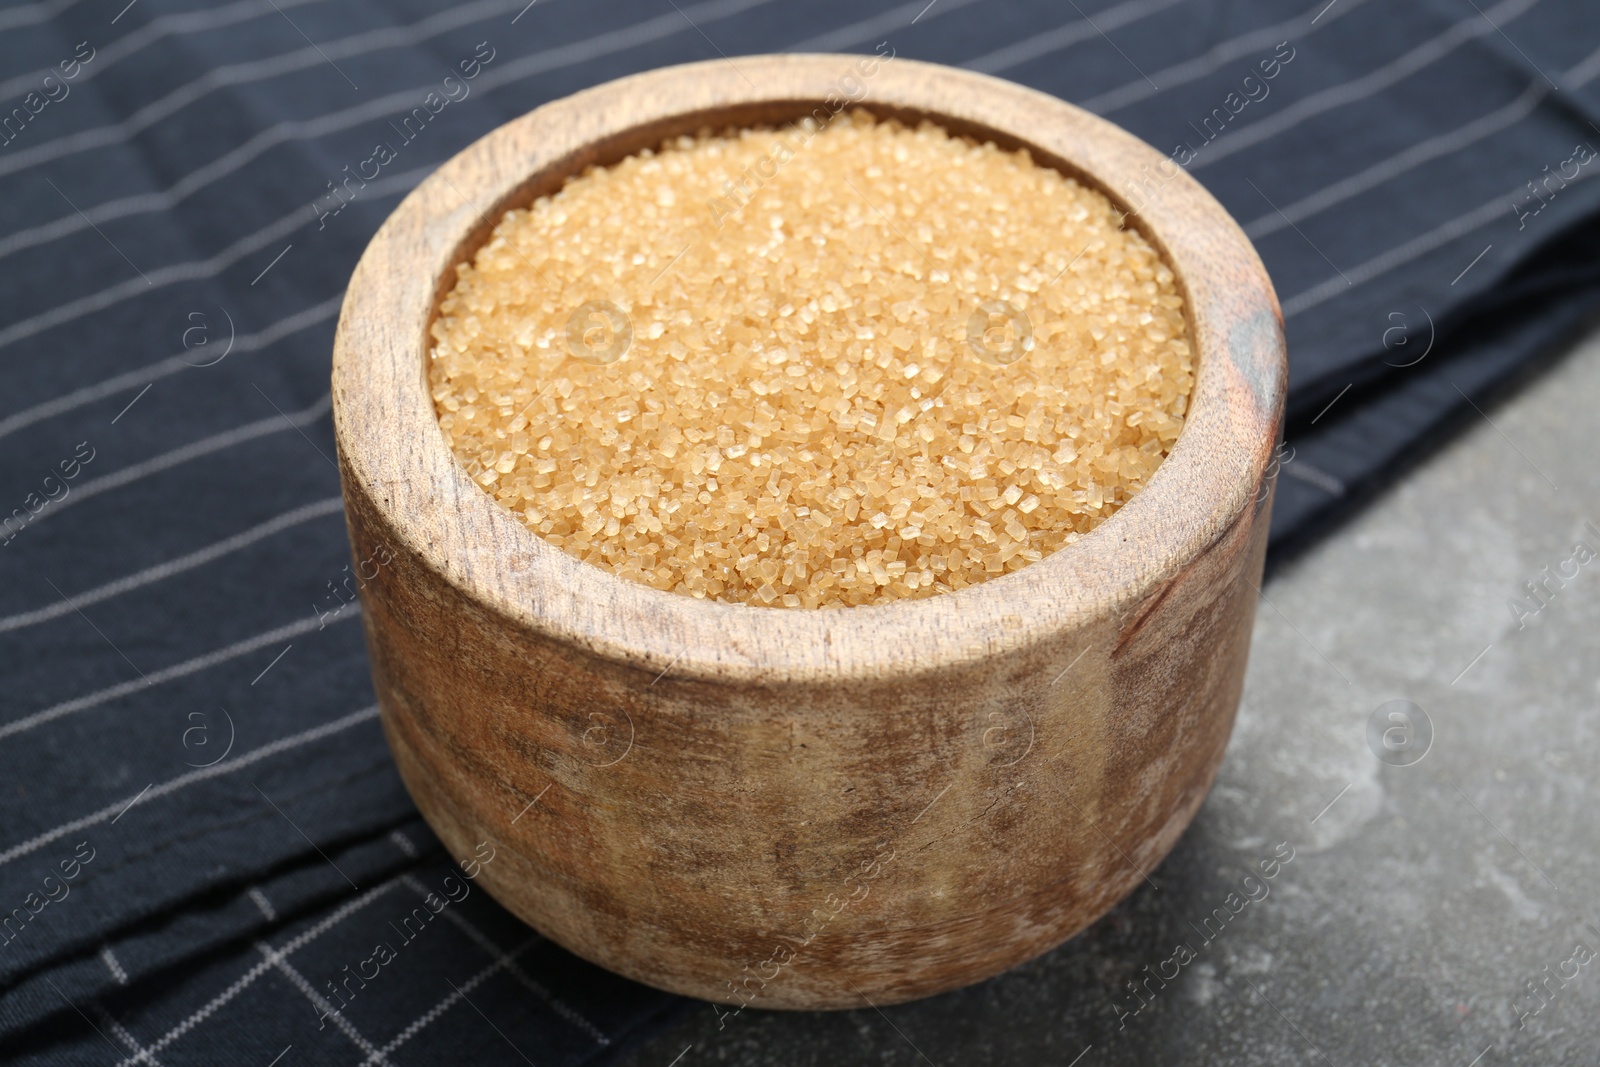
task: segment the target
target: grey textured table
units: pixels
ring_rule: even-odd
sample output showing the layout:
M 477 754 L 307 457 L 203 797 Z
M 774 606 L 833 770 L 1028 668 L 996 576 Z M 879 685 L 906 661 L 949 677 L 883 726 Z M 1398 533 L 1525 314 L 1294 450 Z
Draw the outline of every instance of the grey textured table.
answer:
M 747 1012 L 720 1029 L 712 1009 L 701 1004 L 625 1061 L 626 1067 L 865 1064 L 1238 1065 L 1407 1065 L 1597 1064 L 1600 1055 L 1600 835 L 1595 764 L 1600 755 L 1600 562 L 1573 548 L 1599 549 L 1600 473 L 1594 436 L 1600 425 L 1600 333 L 1596 333 L 1516 396 L 1507 399 L 1326 543 L 1274 576 L 1258 612 L 1249 675 L 1232 743 L 1215 789 L 1187 834 L 1145 887 L 1065 946 L 989 982 L 915 1004 L 826 1014 Z M 1294 852 L 1272 880 L 1243 882 L 1283 842 Z M 1426 715 L 1391 721 L 1392 700 L 1412 701 Z M 1547 590 L 1542 608 L 1523 584 L 1540 580 Z

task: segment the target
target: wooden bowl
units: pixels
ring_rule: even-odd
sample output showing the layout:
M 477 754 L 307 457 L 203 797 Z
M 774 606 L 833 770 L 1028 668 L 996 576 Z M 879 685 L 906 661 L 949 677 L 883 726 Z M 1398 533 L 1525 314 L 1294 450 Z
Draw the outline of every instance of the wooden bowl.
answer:
M 718 60 L 627 77 L 541 107 L 472 144 L 420 185 L 384 224 L 353 273 L 335 340 L 332 396 L 344 492 L 382 721 L 407 789 L 453 855 L 491 854 L 478 883 L 531 926 L 582 957 L 650 985 L 730 1004 L 810 1010 L 904 1001 L 978 981 L 1052 948 L 1104 913 L 1155 869 L 1198 810 L 1223 755 L 1241 689 L 1266 538 L 1286 373 L 1280 314 L 1267 275 L 1247 239 L 1217 202 L 1175 165 L 1115 126 L 1051 97 L 987 76 L 898 59 L 791 55 Z M 863 90 L 870 110 L 1017 147 L 1108 194 L 1172 265 L 1184 293 L 1199 368 L 1186 428 L 1149 485 L 1091 535 L 1017 572 L 946 595 L 879 606 L 816 610 L 760 608 L 694 599 L 623 580 L 548 545 L 468 478 L 441 436 L 426 380 L 427 333 L 439 300 L 503 211 L 557 190 L 568 176 L 698 128 L 777 123 L 842 106 Z

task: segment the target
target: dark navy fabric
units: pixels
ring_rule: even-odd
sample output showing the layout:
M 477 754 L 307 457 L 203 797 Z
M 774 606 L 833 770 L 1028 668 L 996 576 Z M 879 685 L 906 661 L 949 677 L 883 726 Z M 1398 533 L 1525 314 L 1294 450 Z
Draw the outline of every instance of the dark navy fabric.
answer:
M 1257 243 L 1283 301 L 1291 358 L 1289 417 L 1272 541 L 1277 558 L 1333 525 L 1590 321 L 1600 300 L 1600 24 L 1590 0 L 1156 0 L 860 2 L 484 0 L 450 6 L 414 0 L 42 0 L 0 8 L 0 720 L 0 1061 L 19 1064 L 581 1064 L 611 1059 L 683 1002 L 600 971 L 539 938 L 492 902 L 426 830 L 398 781 L 376 719 L 357 606 L 346 602 L 347 554 L 329 420 L 329 350 L 343 286 L 368 239 L 406 191 L 471 140 L 544 102 L 619 76 L 677 62 L 786 50 L 894 53 L 994 73 L 1079 103 L 1155 144 L 1213 191 Z M 395 128 L 448 75 L 467 85 L 419 131 Z M 331 192 L 383 140 L 396 155 L 348 201 Z M 421 902 L 427 926 L 400 929 Z

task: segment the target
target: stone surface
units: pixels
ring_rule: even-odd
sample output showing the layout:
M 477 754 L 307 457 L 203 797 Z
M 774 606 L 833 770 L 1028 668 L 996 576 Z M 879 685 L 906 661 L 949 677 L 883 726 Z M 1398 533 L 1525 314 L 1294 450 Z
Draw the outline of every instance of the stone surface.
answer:
M 711 1007 L 696 1003 L 672 1026 L 623 1061 L 626 1067 L 881 1064 L 1229 1065 L 1406 1065 L 1594 1064 L 1600 1042 L 1600 956 L 1600 892 L 1600 786 L 1594 769 L 1600 750 L 1600 561 L 1572 563 L 1575 541 L 1599 548 L 1600 470 L 1592 437 L 1600 404 L 1600 332 L 1514 397 L 1508 398 L 1315 550 L 1279 571 L 1264 591 L 1239 720 L 1217 785 L 1191 829 L 1150 880 L 1099 923 L 1059 949 L 983 984 L 905 1006 L 826 1013 L 745 1012 L 721 1028 Z M 1578 571 L 1531 617 L 1509 607 L 1546 568 Z M 1423 708 L 1434 736 L 1424 758 L 1412 763 L 1426 732 L 1414 711 L 1409 745 L 1393 699 Z M 1283 842 L 1294 854 L 1270 881 L 1243 881 Z M 1125 983 L 1176 968 L 1176 977 L 1136 998 Z M 1171 962 L 1180 943 L 1192 948 L 1193 960 Z M 1528 980 L 1545 982 L 1543 1000 L 1529 992 Z

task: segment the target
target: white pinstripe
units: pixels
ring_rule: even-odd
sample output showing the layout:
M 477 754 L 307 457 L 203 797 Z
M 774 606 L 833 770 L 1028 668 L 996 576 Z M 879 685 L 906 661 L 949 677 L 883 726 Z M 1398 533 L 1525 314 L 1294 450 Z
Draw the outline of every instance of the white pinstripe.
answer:
M 406 856 L 413 859 L 417 858 L 419 853 L 415 845 L 398 829 L 391 832 L 389 837 Z
M 110 1029 L 135 1054 L 133 1062 L 144 1063 L 149 1067 L 162 1067 L 161 1063 L 147 1050 L 142 1047 L 134 1036 L 99 1003 L 93 1002 L 90 1006 L 102 1023 Z M 124 974 L 121 979 L 122 984 L 126 985 L 126 977 Z
M 179 282 L 209 279 L 250 254 L 272 245 L 314 220 L 314 214 L 307 205 L 301 205 L 263 228 L 242 238 L 205 260 L 190 261 L 142 272 L 140 276 L 57 306 L 0 331 L 0 348 L 101 310 Z M 362 197 L 374 200 L 407 192 L 435 168 L 432 164 L 369 182 L 362 191 Z
M 1565 73 L 1564 80 L 1568 89 L 1581 87 L 1600 75 L 1600 49 L 1598 49 Z
M 1526 187 L 1519 185 L 1488 202 L 1369 259 L 1361 264 L 1306 290 L 1283 302 L 1282 308 L 1285 321 L 1335 297 L 1354 285 L 1363 284 L 1486 226 L 1498 218 L 1509 216 L 1511 203 Z M 1568 185 L 1588 179 L 1592 172 L 1582 171 Z
M 1127 0 L 1094 15 L 1092 23 L 1088 18 L 1081 18 L 985 54 L 963 64 L 966 68 L 985 73 L 996 73 L 1096 37 L 1104 31 L 1121 27 L 1191 0 Z
M 180 1039 L 242 993 L 273 967 L 272 959 L 265 959 L 250 968 L 237 980 L 169 1031 L 160 1039 L 147 1048 L 150 1053 L 158 1053 Z M 279 958 L 286 958 L 394 888 L 397 880 L 391 879 L 346 902 L 316 925 L 298 935 L 275 952 Z M 132 1067 L 138 1060 L 123 1060 L 116 1067 Z
M 1188 167 L 1192 171 L 1202 169 L 1296 127 L 1309 119 L 1333 110 L 1371 97 L 1441 60 L 1472 40 L 1495 33 L 1495 24 L 1502 25 L 1534 8 L 1541 0 L 1503 0 L 1482 15 L 1476 13 L 1454 24 L 1443 32 L 1388 63 L 1359 78 L 1325 89 L 1302 98 L 1278 112 L 1238 129 L 1229 129 L 1202 149 L 1199 157 Z
M 273 646 L 279 641 L 322 628 L 322 620 L 313 616 L 279 627 L 163 669 L 144 674 L 139 678 L 104 688 L 81 697 L 71 699 L 0 726 L 0 739 L 22 733 L 44 724 L 171 680 L 190 675 L 264 647 Z M 359 618 L 361 610 L 359 603 L 352 603 L 331 620 L 327 625 Z
M 546 1003 L 561 1017 L 585 1033 L 603 1047 L 610 1044 L 609 1038 L 587 1018 L 560 1000 L 511 960 L 510 956 L 477 927 L 453 908 L 446 908 L 441 914 L 450 921 L 483 951 L 501 964 L 516 981 Z M 420 897 L 426 899 L 430 891 L 412 875 L 401 875 L 401 880 Z
M 1380 161 L 1362 171 L 1327 186 L 1299 200 L 1261 216 L 1244 227 L 1252 241 L 1270 235 L 1382 184 L 1427 162 L 1459 151 L 1519 122 L 1533 112 L 1549 93 L 1543 79 L 1536 81 L 1513 101 L 1461 127 L 1436 136 Z
M 74 213 L 34 227 L 18 231 L 0 240 L 0 259 L 35 246 L 43 245 L 118 218 L 169 210 L 209 182 L 191 184 L 187 178 L 166 190 L 136 195 L 105 203 L 80 214 Z M 368 183 L 364 196 L 380 196 L 392 191 L 406 191 L 434 169 L 437 164 L 431 163 L 413 171 Z
M 1282 310 L 1286 320 L 1333 298 L 1352 285 L 1371 280 L 1491 223 L 1524 189 L 1518 186 L 1505 195 L 1462 214 L 1424 233 L 1373 257 L 1344 274 L 1303 291 L 1283 303 Z M 1566 72 L 1562 79 L 1569 89 L 1580 88 L 1600 75 L 1600 49 Z M 1589 178 L 1589 172 L 1581 172 L 1575 181 Z M 1501 113 L 1497 112 L 1478 122 L 1483 122 Z
M 109 599 L 216 560 L 289 528 L 314 519 L 343 512 L 341 498 L 333 497 L 293 509 L 239 533 L 195 551 L 73 595 L 70 603 L 59 601 L 45 607 L 0 618 L 0 633 L 23 628 L 71 613 L 75 610 Z
M 419 1032 L 433 1022 L 465 995 L 481 984 L 506 964 L 497 960 L 460 985 L 448 995 L 401 1031 L 393 1040 L 376 1052 L 380 1056 L 386 1056 L 409 1041 Z M 506 961 L 512 961 L 538 942 L 540 938 L 534 937 L 502 958 Z M 377 1061 L 370 1057 L 362 1062 L 364 1067 L 368 1067 Z
M 113 978 L 120 985 L 126 986 L 128 982 L 128 976 L 113 952 L 109 943 L 102 945 L 99 954 Z
M 264 0 L 240 0 L 234 3 L 215 9 L 159 16 L 111 43 L 98 49 L 92 63 L 83 67 L 73 85 L 82 85 L 117 63 L 162 38 L 223 27 L 274 13 L 273 6 Z M 36 72 L 15 77 L 0 83 L 0 100 L 8 100 L 15 94 L 24 93 L 36 87 L 41 75 Z M 326 0 L 274 0 L 278 8 L 289 9 Z
M 876 16 L 856 22 L 785 48 L 784 52 L 804 53 L 813 52 L 835 52 L 879 38 L 884 33 L 905 28 L 918 13 L 928 9 L 927 0 L 912 0 Z M 977 2 L 977 0 L 944 0 L 927 13 L 927 21 L 932 21 L 940 16 Z
M 273 244 L 314 220 L 314 214 L 307 205 L 301 205 L 263 228 L 238 240 L 208 259 L 175 264 L 145 272 L 141 276 L 52 308 L 0 331 L 0 348 L 123 302 L 179 282 L 210 279 L 243 258 Z M 370 182 L 361 190 L 362 198 L 372 201 L 407 193 L 436 168 L 433 163 Z
M 308 980 L 280 954 L 265 944 L 258 942 L 255 946 L 269 962 L 305 995 L 321 1016 L 325 1016 L 369 1057 L 367 1061 L 388 1066 L 388 1061 L 381 1052 L 359 1033 L 352 1023 L 325 998 L 315 991 Z
M 148 789 L 142 795 L 145 803 L 182 790 L 195 783 L 235 772 L 260 761 L 345 730 L 378 716 L 378 707 L 373 705 L 333 721 L 272 742 L 239 757 L 224 760 L 210 767 L 188 773 Z M 125 798 L 96 812 L 68 822 L 0 852 L 0 866 L 7 864 L 69 834 L 112 820 L 129 805 L 131 799 Z
M 107 397 L 131 390 L 194 367 L 193 353 L 184 352 L 81 388 L 57 398 L 39 403 L 0 420 L 0 439 L 25 427 Z M 342 292 L 328 300 L 280 319 L 256 333 L 237 336 L 230 354 L 244 354 L 262 349 L 283 338 L 331 319 L 337 315 L 343 299 Z
M 54 327 L 66 324 L 93 312 L 100 311 L 137 296 L 180 282 L 208 279 L 248 255 L 270 245 L 308 223 L 306 208 L 300 207 L 258 231 L 242 238 L 205 260 L 190 261 L 152 270 L 119 284 L 111 285 L 17 322 L 0 331 L 0 349 Z
M 276 922 L 278 916 L 270 901 L 259 887 L 253 886 L 246 892 L 248 896 L 268 922 Z
M 1152 73 L 1149 79 L 1140 78 L 1079 103 L 1086 110 L 1103 115 L 1131 105 L 1180 85 L 1188 84 L 1214 72 L 1228 63 L 1289 39 L 1309 36 L 1369 1 L 1367 0 L 1344 0 L 1317 25 L 1313 26 L 1312 21 L 1327 5 L 1326 0 L 1318 0 L 1317 5 L 1302 15 L 1268 27 L 1246 33 L 1217 45 L 1201 55 Z
M 476 0 L 476 2 L 445 10 L 409 26 L 381 28 L 274 56 L 216 67 L 112 124 L 79 131 L 0 159 L 0 177 L 78 152 L 107 145 L 119 144 L 222 87 L 244 85 L 312 67 L 321 63 L 415 44 L 451 30 L 482 21 L 515 8 L 515 0 Z
M 279 122 L 180 180 L 164 192 L 106 202 L 84 211 L 95 220 L 162 210 L 158 203 L 176 202 L 230 174 L 280 143 L 318 138 L 378 118 L 401 113 L 412 107 L 435 85 L 431 84 L 392 93 L 364 104 L 311 119 Z M 638 24 L 539 52 L 507 65 L 485 71 L 474 84 L 479 91 L 486 91 L 552 70 L 561 69 L 650 42 L 688 29 L 684 19 L 674 12 Z M 715 21 L 776 0 L 710 0 L 684 10 L 698 21 Z M 67 223 L 65 217 L 46 226 L 53 227 Z M 123 205 L 138 203 L 136 209 L 123 211 Z
M 0 13 L 0 30 L 9 29 L 19 26 L 35 24 L 45 21 L 80 2 L 80 0 L 49 0 L 49 2 L 37 3 L 17 7 Z
M 287 420 L 281 415 L 274 415 L 177 448 L 115 472 L 86 482 L 34 516 L 28 524 L 29 528 L 81 501 L 182 464 L 251 440 L 305 426 L 317 421 L 331 409 L 331 395 L 325 395 L 307 408 L 289 414 Z

